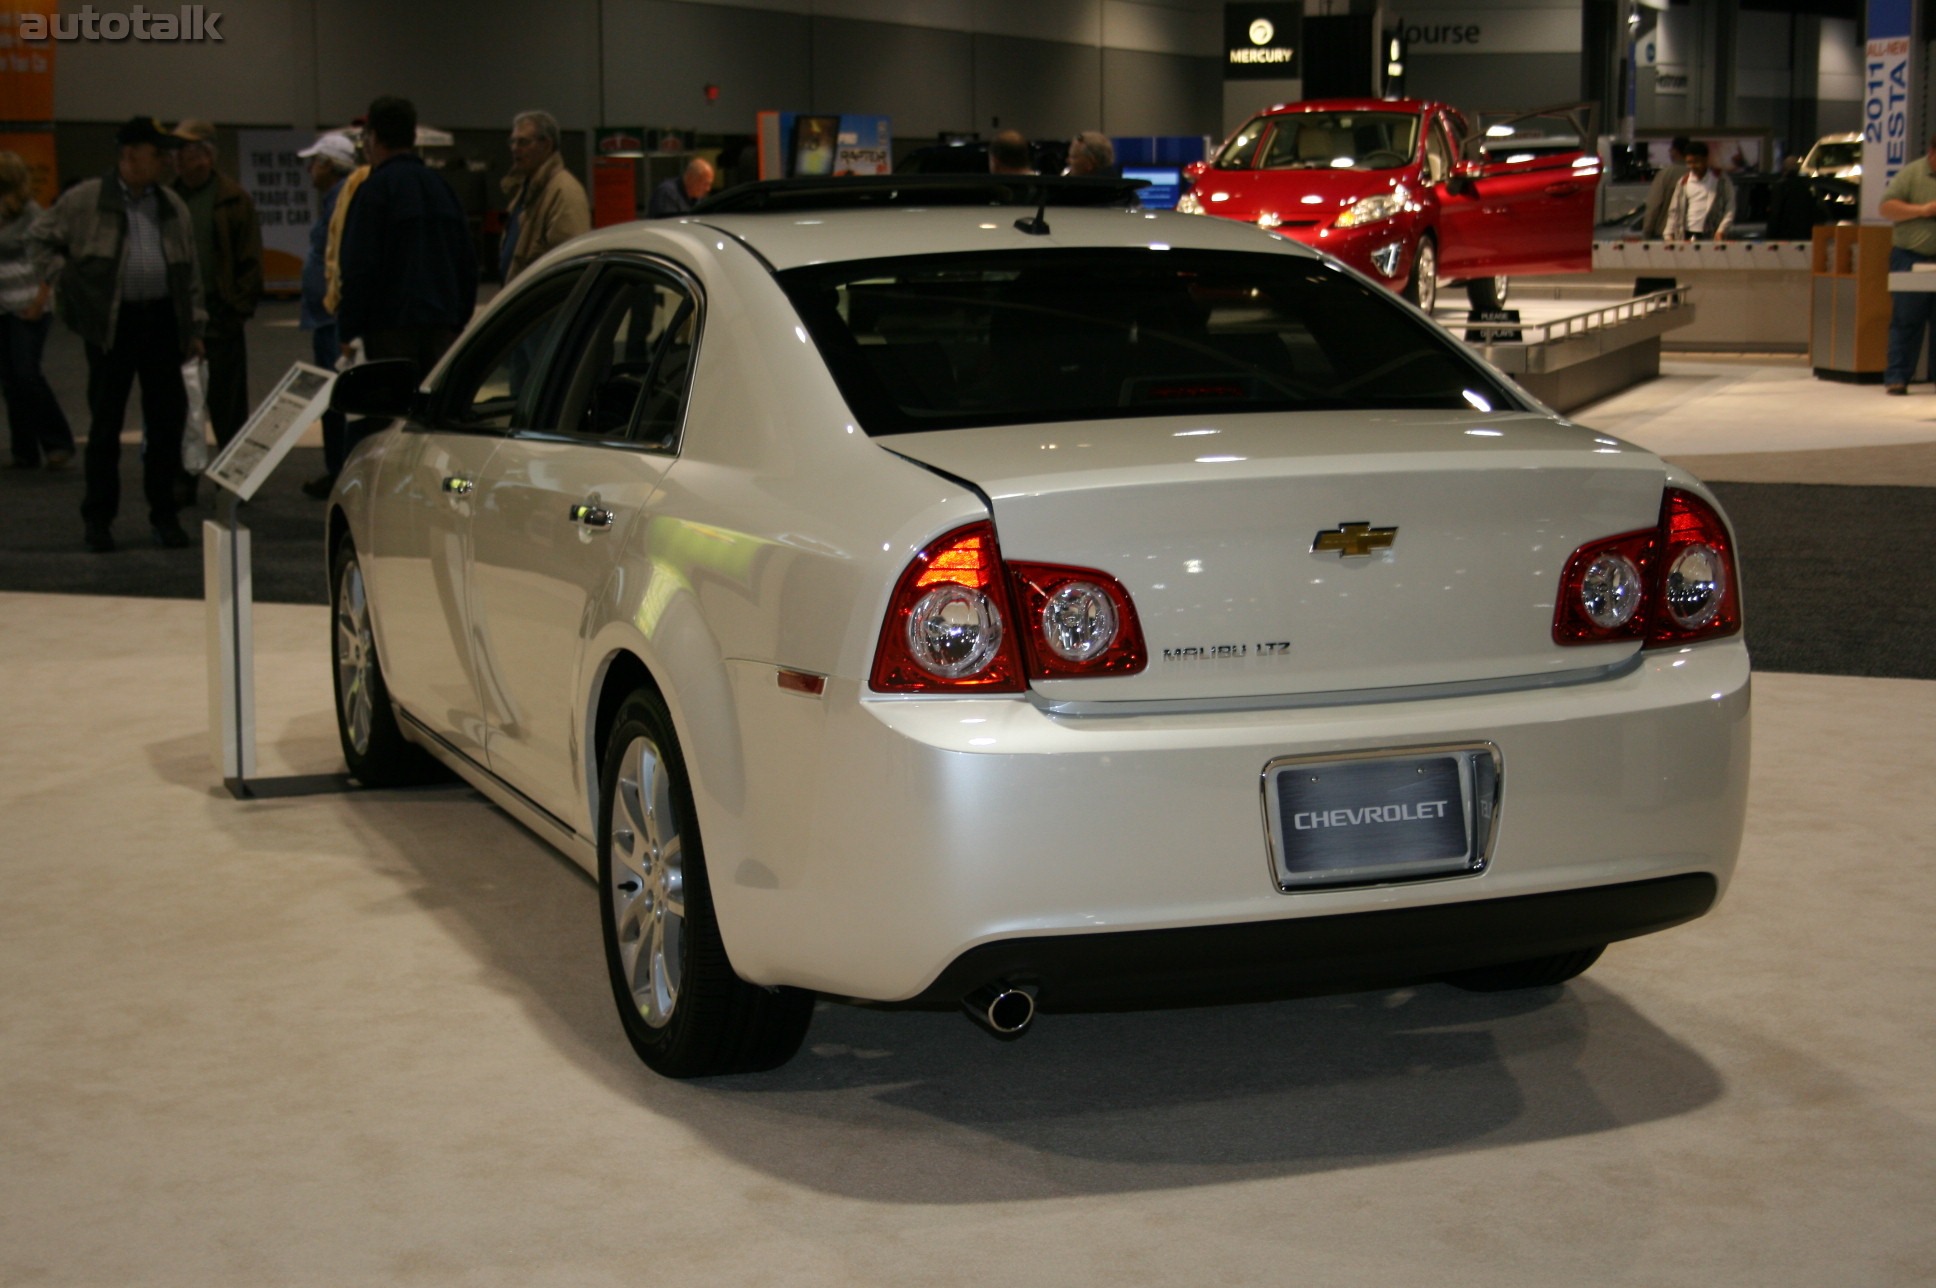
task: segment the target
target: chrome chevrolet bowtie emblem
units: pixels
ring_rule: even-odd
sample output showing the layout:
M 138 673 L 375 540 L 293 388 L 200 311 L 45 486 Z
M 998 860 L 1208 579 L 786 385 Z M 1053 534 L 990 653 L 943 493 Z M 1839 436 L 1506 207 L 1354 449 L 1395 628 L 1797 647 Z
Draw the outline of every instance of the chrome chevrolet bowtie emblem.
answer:
M 1336 529 L 1321 531 L 1316 535 L 1311 549 L 1313 553 L 1336 551 L 1341 557 L 1366 556 L 1376 549 L 1392 547 L 1398 529 L 1394 527 L 1375 528 L 1366 522 L 1346 522 Z

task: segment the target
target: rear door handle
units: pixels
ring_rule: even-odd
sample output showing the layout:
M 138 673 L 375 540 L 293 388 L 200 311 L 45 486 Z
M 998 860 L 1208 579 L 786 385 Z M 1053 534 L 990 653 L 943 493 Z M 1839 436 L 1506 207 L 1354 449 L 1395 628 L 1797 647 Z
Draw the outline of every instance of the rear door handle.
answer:
M 1561 181 L 1546 186 L 1545 193 L 1550 196 L 1557 197 L 1573 196 L 1582 190 L 1582 184 L 1576 181 Z
M 609 528 L 615 519 L 612 511 L 592 503 L 581 503 L 570 507 L 569 516 L 572 521 L 590 528 Z
M 442 488 L 445 493 L 458 497 L 466 496 L 472 492 L 475 485 L 473 480 L 459 476 L 446 476 L 442 481 Z

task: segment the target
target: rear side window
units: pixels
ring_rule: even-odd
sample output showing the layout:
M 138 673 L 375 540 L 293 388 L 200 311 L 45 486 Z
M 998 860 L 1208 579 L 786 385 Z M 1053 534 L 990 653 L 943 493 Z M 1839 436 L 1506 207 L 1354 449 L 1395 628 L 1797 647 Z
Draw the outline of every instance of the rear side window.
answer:
M 840 263 L 789 270 L 778 275 L 866 432 L 877 435 L 974 426 L 1160 415 L 1386 408 L 1500 409 L 1522 405 L 1456 346 L 1379 289 L 1303 256 L 1126 248 L 951 255 Z

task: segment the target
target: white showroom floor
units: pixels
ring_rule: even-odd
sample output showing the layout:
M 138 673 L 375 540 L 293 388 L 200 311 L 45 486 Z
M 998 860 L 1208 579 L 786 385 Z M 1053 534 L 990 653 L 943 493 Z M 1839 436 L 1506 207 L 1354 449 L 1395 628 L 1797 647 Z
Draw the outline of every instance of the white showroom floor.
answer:
M 190 601 L 0 594 L 0 811 L 0 1285 L 254 1288 L 266 1285 L 1170 1285 L 1900 1285 L 1936 1282 L 1936 862 L 1936 682 L 1758 674 L 1749 829 L 1734 888 L 1708 919 L 1612 949 L 1590 974 L 1553 996 L 1474 996 L 1445 988 L 1148 1014 L 1045 1017 L 1024 1042 L 995 1044 L 959 1016 L 823 1007 L 799 1059 L 775 1074 L 684 1085 L 658 1080 L 635 1061 L 610 1012 L 590 881 L 472 793 L 459 787 L 235 802 L 216 783 L 208 748 L 202 606 Z M 1936 482 L 1936 399 L 1814 383 L 1798 363 L 1671 362 L 1664 379 L 1578 416 L 1673 454 L 1853 482 Z M 259 606 L 256 650 L 264 776 L 337 770 L 322 607 Z

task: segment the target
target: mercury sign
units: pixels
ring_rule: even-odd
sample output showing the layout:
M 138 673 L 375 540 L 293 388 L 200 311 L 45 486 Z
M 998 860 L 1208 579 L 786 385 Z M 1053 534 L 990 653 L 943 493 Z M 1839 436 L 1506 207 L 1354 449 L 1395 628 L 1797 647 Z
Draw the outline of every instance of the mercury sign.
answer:
M 1295 3 L 1261 3 L 1257 4 L 1227 4 L 1225 8 L 1225 80 L 1299 78 L 1298 47 L 1301 43 L 1302 5 Z

